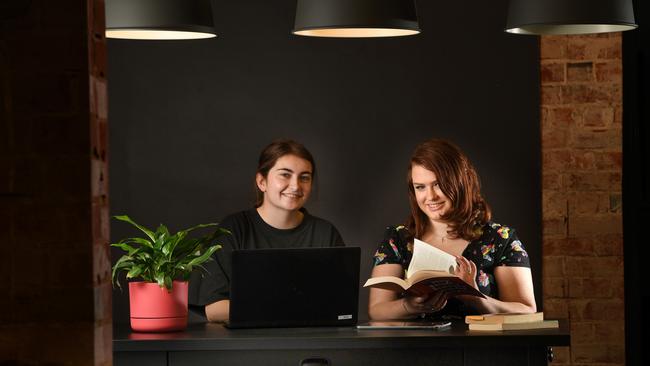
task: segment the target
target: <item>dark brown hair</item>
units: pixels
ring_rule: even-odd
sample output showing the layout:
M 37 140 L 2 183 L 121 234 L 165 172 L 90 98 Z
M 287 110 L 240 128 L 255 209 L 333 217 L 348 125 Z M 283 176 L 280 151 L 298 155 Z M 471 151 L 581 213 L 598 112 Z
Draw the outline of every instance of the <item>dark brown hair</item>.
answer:
M 312 169 L 312 182 L 315 182 L 316 174 L 316 164 L 310 152 L 302 144 L 290 139 L 279 139 L 272 142 L 261 151 L 256 172 L 260 174 L 265 178 L 267 178 L 269 171 L 276 163 L 278 159 L 286 155 L 294 155 L 311 163 Z M 255 182 L 256 199 L 255 204 L 256 209 L 262 205 L 264 199 L 264 195 Z
M 440 139 L 430 139 L 417 146 L 411 157 L 407 172 L 408 193 L 411 211 L 411 215 L 407 221 L 407 228 L 416 238 L 421 238 L 429 224 L 429 220 L 425 213 L 421 211 L 416 200 L 412 177 L 412 165 L 419 165 L 435 174 L 441 190 L 451 202 L 452 208 L 440 218 L 449 223 L 450 230 L 449 235 L 467 240 L 474 240 L 481 235 L 480 229 L 491 217 L 491 210 L 481 194 L 480 189 L 480 183 L 477 172 L 465 154 L 453 143 Z

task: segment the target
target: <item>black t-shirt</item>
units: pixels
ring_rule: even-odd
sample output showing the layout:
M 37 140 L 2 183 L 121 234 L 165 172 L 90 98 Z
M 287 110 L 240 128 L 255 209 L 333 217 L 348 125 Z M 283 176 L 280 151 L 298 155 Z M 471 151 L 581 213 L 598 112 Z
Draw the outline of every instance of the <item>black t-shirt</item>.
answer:
M 302 222 L 296 227 L 292 229 L 278 229 L 269 225 L 261 218 L 256 209 L 251 209 L 227 216 L 221 221 L 220 226 L 230 231 L 230 235 L 226 234 L 219 237 L 217 243 L 223 247 L 213 254 L 214 260 L 206 262 L 203 266 L 208 273 L 193 272 L 190 280 L 189 301 L 191 305 L 203 306 L 229 298 L 231 266 L 231 252 L 236 249 L 294 248 L 343 246 L 344 242 L 340 234 L 333 224 L 323 219 L 311 215 L 304 209 L 300 210 L 304 215 Z

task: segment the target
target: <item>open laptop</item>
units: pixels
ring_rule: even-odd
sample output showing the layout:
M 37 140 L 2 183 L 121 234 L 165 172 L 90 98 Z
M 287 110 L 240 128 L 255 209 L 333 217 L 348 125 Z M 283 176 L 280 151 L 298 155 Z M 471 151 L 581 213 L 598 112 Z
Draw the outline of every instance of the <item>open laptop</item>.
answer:
M 238 250 L 232 252 L 232 269 L 230 295 L 230 319 L 225 325 L 230 328 L 275 327 L 329 326 L 343 326 L 356 325 L 358 314 L 360 247 L 328 247 L 326 248 L 297 248 Z

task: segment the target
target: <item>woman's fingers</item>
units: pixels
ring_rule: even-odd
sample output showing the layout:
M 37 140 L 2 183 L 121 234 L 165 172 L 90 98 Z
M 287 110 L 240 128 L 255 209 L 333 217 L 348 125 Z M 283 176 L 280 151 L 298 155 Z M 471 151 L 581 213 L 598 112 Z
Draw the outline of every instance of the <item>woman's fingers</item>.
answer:
M 473 273 L 471 274 L 476 275 L 477 271 L 477 269 L 476 264 L 472 261 L 468 261 L 470 265 L 470 273 Z
M 409 309 L 413 309 L 415 311 L 423 313 L 427 313 L 439 311 L 446 305 L 447 301 L 446 295 L 442 292 L 436 292 L 428 296 L 408 296 L 404 299 L 408 302 Z
M 443 292 L 435 292 L 431 297 L 429 301 L 427 301 L 425 309 L 426 312 L 435 312 L 440 310 L 446 306 L 447 301 L 447 297 L 445 293 Z

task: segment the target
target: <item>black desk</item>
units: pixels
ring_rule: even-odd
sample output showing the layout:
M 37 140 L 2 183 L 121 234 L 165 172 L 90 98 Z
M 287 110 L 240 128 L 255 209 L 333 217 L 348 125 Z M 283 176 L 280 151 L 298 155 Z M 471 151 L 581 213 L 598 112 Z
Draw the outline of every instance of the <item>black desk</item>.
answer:
M 114 332 L 114 365 L 162 366 L 203 365 L 300 365 L 301 360 L 312 358 L 326 358 L 333 365 L 394 365 L 398 364 L 415 365 L 462 365 L 466 366 L 509 365 L 547 365 L 547 346 L 568 346 L 570 342 L 569 331 L 565 322 L 557 329 L 498 332 L 468 332 L 464 323 L 454 323 L 450 329 L 437 331 L 423 330 L 359 330 L 350 327 L 292 328 L 230 330 L 216 324 L 190 324 L 187 330 L 183 332 L 160 334 L 132 333 L 127 325 L 116 325 Z

